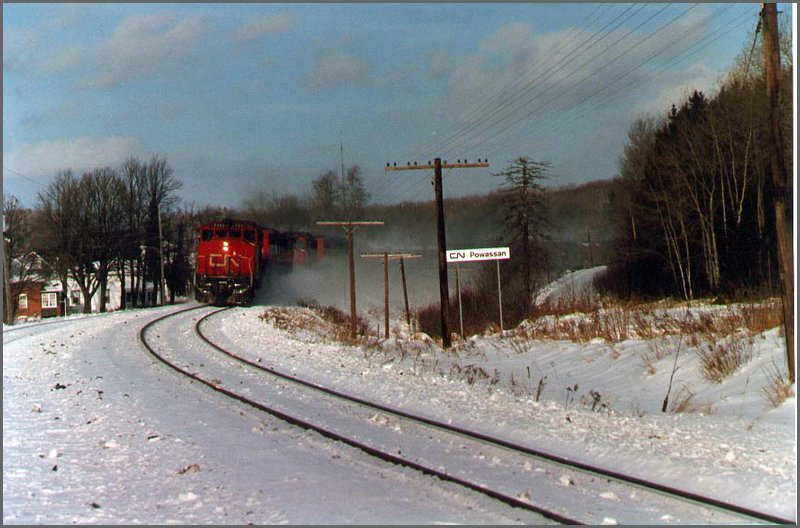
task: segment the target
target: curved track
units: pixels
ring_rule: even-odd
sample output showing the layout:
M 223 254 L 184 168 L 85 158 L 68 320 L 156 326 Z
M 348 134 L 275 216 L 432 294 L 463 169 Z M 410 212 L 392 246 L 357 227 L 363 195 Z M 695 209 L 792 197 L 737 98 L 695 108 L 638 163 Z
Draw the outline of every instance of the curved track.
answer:
M 330 398 L 382 413 L 386 413 L 441 435 L 456 436 L 458 443 L 469 442 L 490 449 L 501 450 L 500 458 L 520 458 L 520 465 L 530 463 L 521 461 L 529 458 L 559 468 L 591 475 L 591 479 L 602 478 L 617 486 L 626 486 L 656 497 L 657 501 L 667 501 L 667 511 L 672 511 L 679 502 L 678 510 L 696 512 L 696 522 L 762 522 L 794 525 L 792 521 L 617 472 L 574 461 L 478 432 L 455 426 L 337 391 L 258 364 L 223 348 L 203 334 L 201 327 L 204 321 L 225 309 L 208 312 L 195 323 L 195 332 L 205 343 L 226 357 L 272 377 L 315 392 L 325 398 Z M 348 431 L 341 432 L 308 419 L 300 418 L 297 412 L 286 411 L 223 387 L 221 381 L 187 370 L 158 352 L 146 338 L 148 330 L 163 320 L 201 307 L 192 308 L 160 317 L 142 328 L 140 335 L 143 344 L 155 358 L 175 371 L 233 399 L 270 414 L 293 425 L 316 432 L 324 437 L 344 443 L 379 459 L 413 469 L 459 485 L 510 505 L 536 513 L 550 520 L 565 524 L 595 524 L 605 519 L 595 517 L 581 521 L 562 511 L 534 504 L 531 499 L 491 488 L 487 485 L 443 470 L 439 464 L 417 462 L 406 456 L 397 455 L 385 448 L 379 448 L 367 442 L 356 439 L 359 435 Z M 658 522 L 660 513 L 655 513 L 654 522 Z M 482 448 L 471 446 L 474 451 Z

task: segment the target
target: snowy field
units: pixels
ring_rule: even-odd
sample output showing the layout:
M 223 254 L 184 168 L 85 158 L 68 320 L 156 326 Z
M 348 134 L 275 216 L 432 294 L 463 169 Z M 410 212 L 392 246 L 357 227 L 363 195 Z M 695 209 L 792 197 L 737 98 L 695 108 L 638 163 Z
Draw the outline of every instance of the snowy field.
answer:
M 538 522 L 464 490 L 376 460 L 231 403 L 182 380 L 151 359 L 136 338 L 145 322 L 184 306 L 125 312 L 3 328 L 3 523 L 260 524 L 358 523 L 363 524 L 514 524 Z M 365 398 L 430 416 L 565 456 L 796 520 L 796 399 L 792 397 L 775 409 L 762 392 L 775 365 L 783 365 L 782 340 L 776 328 L 753 337 L 751 362 L 723 383 L 710 383 L 701 376 L 696 349 L 677 336 L 657 340 L 631 339 L 612 344 L 599 339 L 585 344 L 548 340 L 521 343 L 498 335 L 474 336 L 446 353 L 422 337 L 408 339 L 398 322 L 392 339 L 358 347 L 335 344 L 325 337 L 326 326 L 306 309 L 273 307 L 255 306 L 226 312 L 208 321 L 205 331 L 221 343 L 268 366 Z M 680 351 L 671 397 L 687 404 L 680 412 L 660 413 L 675 358 L 674 352 L 653 361 L 653 350 Z M 171 340 L 191 339 L 191 326 L 164 330 Z M 607 500 L 624 502 L 610 493 Z

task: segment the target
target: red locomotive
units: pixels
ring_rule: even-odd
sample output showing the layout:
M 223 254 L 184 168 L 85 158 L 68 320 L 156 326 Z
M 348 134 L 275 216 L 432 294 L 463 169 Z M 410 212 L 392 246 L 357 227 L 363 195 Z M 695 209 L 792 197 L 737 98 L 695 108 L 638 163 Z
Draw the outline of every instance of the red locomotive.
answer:
M 303 264 L 310 261 L 309 256 L 322 257 L 324 253 L 324 239 L 307 233 L 281 231 L 260 226 L 255 221 L 226 219 L 207 223 L 200 226 L 195 271 L 195 296 L 198 301 L 218 305 L 244 304 L 252 300 L 256 290 L 260 287 L 263 275 L 268 266 L 282 264 Z

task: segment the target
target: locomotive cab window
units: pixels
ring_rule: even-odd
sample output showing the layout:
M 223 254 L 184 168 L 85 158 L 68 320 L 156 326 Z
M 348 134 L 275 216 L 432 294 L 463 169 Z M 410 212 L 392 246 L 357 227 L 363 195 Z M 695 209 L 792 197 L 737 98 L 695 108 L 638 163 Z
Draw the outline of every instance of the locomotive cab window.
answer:
M 216 238 L 225 238 L 229 235 L 228 234 L 227 230 L 223 229 L 222 229 L 215 231 Z
M 208 241 L 212 239 L 213 233 L 211 230 L 205 229 L 201 231 L 201 239 L 204 241 Z
M 254 231 L 248 230 L 249 231 L 245 231 L 244 236 L 245 240 L 249 242 L 255 242 L 255 239 L 256 235 Z
M 237 238 L 235 239 L 241 238 L 241 231 L 237 229 L 234 229 L 230 231 L 230 238 Z

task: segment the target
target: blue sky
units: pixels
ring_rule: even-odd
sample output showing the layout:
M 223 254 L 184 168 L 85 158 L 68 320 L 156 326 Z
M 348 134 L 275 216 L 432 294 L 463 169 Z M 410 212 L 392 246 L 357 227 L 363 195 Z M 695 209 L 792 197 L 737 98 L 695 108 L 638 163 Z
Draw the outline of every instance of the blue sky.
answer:
M 551 186 L 614 177 L 630 120 L 644 113 L 662 114 L 694 88 L 711 93 L 719 77 L 748 44 L 757 19 L 759 4 L 84 4 L 3 4 L 3 189 L 30 206 L 59 169 L 88 170 L 100 166 L 118 166 L 129 156 L 166 158 L 184 185 L 179 195 L 186 203 L 235 207 L 256 191 L 301 194 L 308 192 L 312 180 L 327 169 L 340 170 L 340 144 L 344 145 L 345 165 L 358 164 L 375 202 L 432 199 L 429 176 L 422 172 L 384 172 L 385 162 L 489 158 L 492 168 L 455 170 L 446 175 L 445 194 L 451 196 L 491 191 L 500 181 L 490 175 L 520 155 L 551 162 Z

